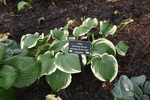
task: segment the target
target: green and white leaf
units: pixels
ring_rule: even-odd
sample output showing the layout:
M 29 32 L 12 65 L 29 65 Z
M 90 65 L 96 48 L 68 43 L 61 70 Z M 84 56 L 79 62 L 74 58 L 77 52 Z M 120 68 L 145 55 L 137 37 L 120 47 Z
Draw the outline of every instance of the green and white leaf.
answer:
M 76 20 L 71 20 L 62 28 L 68 30 L 69 26 Z
M 88 26 L 82 25 L 78 27 L 75 27 L 73 31 L 73 35 L 77 37 L 82 36 L 86 34 L 90 31 L 90 28 Z
M 104 53 L 101 57 L 97 56 L 93 57 L 91 61 L 91 69 L 93 73 L 99 80 L 104 81 L 110 81 L 110 82 L 114 80 L 117 75 L 118 71 L 118 65 L 117 61 L 115 57 L 111 55 L 109 55 L 106 53 Z
M 131 76 L 130 80 L 137 85 L 140 86 L 142 85 L 143 86 L 146 80 L 146 76 L 144 75 L 140 75 L 142 76 L 132 77 Z
M 47 51 L 47 52 L 41 55 L 39 55 L 37 59 L 41 62 L 41 72 L 40 76 L 45 75 L 49 75 L 53 73 L 57 68 L 55 64 L 54 65 L 55 59 L 54 52 Z
M 120 76 L 120 77 L 119 81 L 115 83 L 115 88 L 113 89 L 112 90 L 113 95 L 116 97 L 123 98 L 127 98 L 125 100 L 128 98 L 133 97 L 134 93 L 129 90 L 133 90 L 133 85 L 131 81 L 130 82 L 130 78 L 129 80 L 128 77 L 124 75 Z
M 16 87 L 20 88 L 25 87 L 26 87 L 32 84 L 36 81 L 40 74 L 41 68 L 41 63 L 39 61 L 32 57 L 22 57 L 16 56 L 18 57 L 13 57 L 8 60 L 5 61 L 4 64 L 8 64 L 9 65 L 14 66 L 14 67 L 19 69 L 20 76 L 16 79 L 16 81 L 13 86 Z
M 61 50 L 66 43 L 68 43 L 68 40 L 62 41 L 56 40 L 51 44 L 50 51 L 54 51 L 57 52 Z
M 121 40 L 116 46 L 116 48 L 119 54 L 123 56 L 125 56 L 126 53 L 128 48 L 130 47 L 128 46 L 126 46 Z
M 147 94 L 150 94 L 150 82 L 148 81 L 147 80 L 144 86 L 144 89 Z
M 87 18 L 87 19 L 83 21 L 82 25 L 86 26 L 90 29 L 95 28 L 93 27 L 97 27 L 98 23 L 98 22 L 97 18 L 91 19 L 93 18 Z
M 115 25 L 108 24 L 110 23 L 107 21 L 100 21 L 100 32 L 99 33 L 103 35 L 104 38 L 108 36 L 109 34 L 112 35 L 114 34 L 117 29 L 117 26 Z
M 100 38 L 100 39 L 95 40 L 92 42 L 91 53 L 93 56 L 96 55 L 101 55 L 105 53 L 107 53 L 114 56 L 115 58 L 116 54 L 116 50 L 115 47 L 112 42 L 104 38 Z
M 81 72 L 81 67 L 78 55 L 74 54 L 68 54 L 68 44 L 67 44 L 62 48 L 62 52 L 58 52 L 55 57 L 56 57 L 55 65 L 56 65 L 58 69 L 66 73 L 77 73 Z M 83 64 L 86 64 L 86 57 L 84 56 L 82 56 Z
M 63 100 L 58 96 L 59 97 L 54 97 L 57 95 L 51 94 L 50 94 L 46 96 L 46 100 Z
M 55 93 L 61 89 L 63 89 L 69 86 L 71 82 L 72 77 L 71 74 L 72 73 L 66 73 L 61 71 L 57 69 L 55 72 L 50 75 L 46 75 L 46 79 L 49 84 Z
M 14 82 L 15 83 L 17 77 L 18 79 L 19 75 L 19 71 L 15 68 L 11 66 L 7 65 L 3 65 L 5 66 L 0 67 L 0 87 L 1 87 L 6 90 L 13 86 Z
M 53 39 L 60 40 L 60 41 L 67 40 L 69 35 L 69 32 L 66 30 L 60 30 L 56 28 L 54 29 L 56 30 L 51 30 L 50 33 L 51 34 Z
M 6 46 L 5 46 L 1 44 L 0 45 L 0 61 L 3 59 L 6 53 Z
M 3 90 L 5 89 L 0 88 L 0 100 L 17 100 L 16 97 L 16 96 L 15 92 L 13 88 L 9 88 L 8 90 Z
M 21 44 L 20 42 L 21 46 L 21 50 L 23 48 L 31 48 L 35 46 L 36 46 L 38 39 L 39 33 L 36 32 L 35 34 L 29 34 L 23 35 L 21 39 Z
M 41 46 L 47 43 L 51 36 L 52 35 L 46 35 L 45 38 L 43 32 L 39 37 L 36 45 L 37 49 L 40 45 Z
M 35 58 L 36 57 L 37 57 L 41 54 L 43 54 L 48 51 L 49 51 L 50 47 L 50 44 L 46 44 L 39 46 L 36 50 Z
M 25 5 L 29 6 L 29 3 L 25 1 L 22 1 L 18 3 L 18 12 L 24 8 L 24 4 Z

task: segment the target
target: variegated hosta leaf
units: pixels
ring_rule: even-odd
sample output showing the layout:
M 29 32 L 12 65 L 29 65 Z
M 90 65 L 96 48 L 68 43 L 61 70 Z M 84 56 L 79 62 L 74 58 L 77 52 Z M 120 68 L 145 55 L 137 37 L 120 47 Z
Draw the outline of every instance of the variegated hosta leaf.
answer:
M 116 48 L 119 54 L 123 56 L 125 56 L 126 53 L 128 48 L 130 47 L 128 46 L 126 46 L 121 40 L 116 46 Z
M 115 47 L 112 42 L 104 38 L 99 38 L 101 39 L 95 40 L 92 42 L 91 54 L 94 55 L 99 55 L 100 54 L 101 55 L 105 53 L 107 53 L 111 55 L 116 56 L 116 51 Z
M 112 35 L 114 34 L 117 29 L 117 26 L 115 25 L 108 24 L 110 23 L 107 21 L 102 22 L 104 21 L 100 21 L 100 34 L 104 35 L 103 36 L 103 37 L 107 37 L 109 34 Z
M 47 43 L 50 38 L 51 37 L 45 37 L 42 39 L 38 39 L 36 46 L 37 47 L 41 46 Z
M 9 88 L 8 90 L 3 90 L 5 89 L 0 88 L 0 100 L 16 100 L 16 96 L 15 92 L 13 88 Z
M 111 55 L 109 55 L 106 53 L 104 53 L 101 57 L 97 56 L 93 57 L 91 61 L 91 68 L 93 73 L 96 77 L 102 81 L 110 81 L 110 82 L 114 80 L 114 79 L 117 75 L 118 71 L 118 64 L 115 57 Z
M 71 20 L 62 28 L 68 30 L 69 26 L 76 20 Z
M 56 59 L 55 63 L 58 69 L 66 73 L 77 73 L 81 72 L 81 67 L 78 55 L 74 54 L 68 54 L 68 44 L 66 44 L 62 49 L 62 53 L 60 52 L 57 53 L 55 57 L 56 57 Z M 82 59 L 85 66 L 86 63 L 86 57 L 84 56 L 82 56 Z
M 32 84 L 36 81 L 40 74 L 41 67 L 41 63 L 39 61 L 32 57 L 14 57 L 10 58 L 11 59 L 5 61 L 4 64 L 7 64 L 15 67 L 19 69 L 20 76 L 16 79 L 16 81 L 13 86 L 16 87 L 23 88 L 21 87 L 26 87 Z
M 57 68 L 54 63 L 55 61 L 55 59 L 54 52 L 47 51 L 46 53 L 39 55 L 37 59 L 41 62 L 41 72 L 40 76 L 44 75 L 48 75 L 54 72 Z
M 3 65 L 5 66 L 0 67 L 0 87 L 4 88 L 6 90 L 13 86 L 14 82 L 15 84 L 16 78 L 20 77 L 19 76 L 19 72 L 18 69 L 17 69 L 13 67 L 8 65 Z
M 59 97 L 54 97 L 57 95 L 51 94 L 50 94 L 46 96 L 46 100 L 63 100 L 58 96 Z
M 50 49 L 50 44 L 46 44 L 39 46 L 36 50 L 36 52 L 35 57 L 36 57 L 41 54 L 43 54 Z
M 87 18 L 84 22 L 83 20 L 83 24 L 81 26 L 74 28 L 73 33 L 73 35 L 77 37 L 87 34 L 90 30 L 98 25 L 98 20 L 96 18 L 92 19 L 93 18 Z
M 130 82 L 130 78 L 129 80 L 128 77 L 124 75 L 120 76 L 120 77 L 119 81 L 115 83 L 115 87 L 116 88 L 112 89 L 112 92 L 115 97 L 124 98 L 129 98 L 133 96 L 135 94 L 131 91 L 133 91 L 133 85 L 131 81 Z
M 15 40 L 12 40 L 8 39 L 6 40 L 0 41 L 0 44 L 2 44 L 6 46 L 6 47 L 14 50 L 15 49 L 19 49 L 19 46 Z
M 6 53 L 6 47 L 4 45 L 0 44 L 0 61 L 3 59 Z
M 84 25 L 91 29 L 97 26 L 98 24 L 98 20 L 96 18 L 92 19 L 93 18 L 86 18 L 88 19 L 84 20 L 82 25 Z
M 56 92 L 60 90 L 61 89 L 63 89 L 69 86 L 71 82 L 72 77 L 71 74 L 72 73 L 66 73 L 61 71 L 57 69 L 55 69 L 57 70 L 53 73 L 49 75 L 46 75 L 46 79 L 47 81 L 50 85 L 54 92 Z
M 35 46 L 36 46 L 38 39 L 39 33 L 36 32 L 35 34 L 29 34 L 23 35 L 21 39 L 21 44 L 20 42 L 21 46 L 21 50 L 23 48 L 31 48 Z
M 68 40 L 62 41 L 56 40 L 51 44 L 50 51 L 54 51 L 57 52 L 61 50 L 66 43 L 68 43 Z
M 69 35 L 69 32 L 66 30 L 60 30 L 56 28 L 54 29 L 56 30 L 51 30 L 50 33 L 51 34 L 53 39 L 60 40 L 60 41 L 67 40 Z
M 78 27 L 75 27 L 73 31 L 73 35 L 77 37 L 87 34 L 90 30 L 90 28 L 88 26 L 82 25 Z

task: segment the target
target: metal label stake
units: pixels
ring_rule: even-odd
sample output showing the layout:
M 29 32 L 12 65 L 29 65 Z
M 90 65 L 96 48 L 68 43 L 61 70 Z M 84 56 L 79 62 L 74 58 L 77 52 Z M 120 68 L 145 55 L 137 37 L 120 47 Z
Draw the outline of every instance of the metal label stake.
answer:
M 78 41 L 70 40 L 69 42 L 69 46 L 68 53 L 77 54 L 78 54 L 81 67 L 81 72 L 83 77 L 84 85 L 86 86 L 83 86 L 87 92 L 90 92 L 90 90 L 86 80 L 86 76 L 83 63 L 82 60 L 81 54 L 82 55 L 90 55 L 91 43 L 92 42 L 82 41 Z

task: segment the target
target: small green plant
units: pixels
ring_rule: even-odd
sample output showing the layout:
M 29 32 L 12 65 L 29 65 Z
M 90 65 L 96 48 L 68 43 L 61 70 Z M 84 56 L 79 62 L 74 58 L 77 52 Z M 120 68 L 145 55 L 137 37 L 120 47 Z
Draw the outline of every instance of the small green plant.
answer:
M 108 21 L 100 21 L 100 32 L 89 33 L 91 29 L 97 27 L 98 23 L 98 21 L 96 18 L 92 19 L 90 18 L 86 18 L 88 19 L 84 20 L 81 26 L 74 28 L 73 33 L 74 37 L 69 37 L 69 33 L 68 29 L 69 27 L 73 22 L 73 20 L 69 21 L 67 25 L 59 29 L 55 28 L 55 29 L 50 31 L 50 34 L 44 36 L 44 34 L 40 35 L 40 37 L 38 33 L 24 35 L 21 40 L 21 49 L 27 48 L 28 49 L 34 49 L 33 56 L 35 56 L 41 63 L 41 72 L 39 77 L 40 77 L 44 75 L 46 76 L 47 83 L 48 82 L 52 88 L 54 92 L 57 92 L 58 90 L 66 88 L 71 82 L 72 76 L 71 74 L 79 73 L 81 72 L 81 68 L 79 60 L 78 55 L 74 54 L 69 54 L 68 51 L 68 44 L 69 40 L 78 40 L 80 36 L 84 36 L 89 40 L 91 34 L 93 36 L 93 40 L 91 40 L 92 44 L 91 51 L 91 55 L 87 56 L 87 60 L 85 55 L 82 55 L 82 58 L 84 65 L 89 64 L 91 64 L 91 69 L 93 73 L 99 80 L 104 81 L 113 81 L 116 76 L 118 72 L 118 65 L 117 61 L 115 57 L 116 56 L 116 52 L 117 50 L 120 55 L 124 56 L 128 48 L 128 46 L 124 45 L 122 41 L 120 41 L 115 47 L 114 44 L 110 41 L 105 38 L 109 35 L 113 35 L 115 32 L 117 28 L 115 25 L 111 25 Z M 94 39 L 94 34 L 101 34 L 103 38 Z M 50 44 L 48 42 L 51 37 L 55 40 Z M 88 63 L 87 61 L 88 58 Z
M 31 3 L 32 5 L 32 0 L 29 0 L 29 2 L 23 1 L 19 2 L 18 5 L 18 12 L 23 9 L 25 5 L 29 6 L 29 9 L 33 9 Z
M 133 19 L 129 18 L 130 19 L 123 20 L 120 25 L 117 26 L 117 28 L 122 28 L 126 26 L 134 21 Z
M 29 57 L 29 56 L 32 52 L 30 54 L 30 50 L 24 49 L 20 49 L 20 47 L 17 43 L 16 41 L 7 39 L 5 38 L 4 40 L 4 38 L 0 40 L 0 100 L 14 100 L 16 99 L 12 97 L 14 96 L 15 97 L 12 87 L 20 87 L 18 88 L 26 87 L 30 85 L 35 82 L 38 78 L 40 73 L 41 66 L 39 61 L 32 57 Z
M 146 77 L 147 76 L 143 75 L 136 77 L 131 77 L 130 80 L 127 76 L 123 75 L 122 76 L 121 75 L 119 79 L 115 84 L 115 88 L 113 89 L 112 90 L 113 95 L 115 96 L 115 100 L 135 100 L 136 97 L 139 100 L 149 100 L 149 96 L 145 94 L 150 94 L 150 82 L 148 81 L 146 81 Z

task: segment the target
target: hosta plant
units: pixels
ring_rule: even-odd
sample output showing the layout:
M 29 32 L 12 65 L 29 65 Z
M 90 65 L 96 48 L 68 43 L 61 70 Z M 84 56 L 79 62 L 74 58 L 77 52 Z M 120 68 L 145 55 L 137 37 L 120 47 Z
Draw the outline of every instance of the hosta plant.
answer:
M 115 100 L 137 100 L 134 98 L 137 98 L 139 100 L 149 100 L 149 96 L 146 94 L 150 94 L 150 82 L 148 81 L 146 81 L 146 77 L 147 76 L 143 75 L 136 77 L 132 77 L 129 79 L 126 75 L 122 75 L 122 77 L 121 75 L 119 79 L 115 84 L 115 88 L 113 89 L 112 90 L 113 95 L 115 96 Z
M 118 65 L 117 61 L 115 57 L 116 55 L 116 50 L 120 55 L 124 56 L 128 48 L 128 46 L 124 45 L 122 41 L 121 41 L 115 46 L 112 42 L 105 38 L 109 35 L 113 35 L 117 29 L 118 28 L 114 25 L 110 25 L 108 21 L 100 21 L 100 31 L 98 32 L 90 33 L 92 28 L 96 28 L 98 24 L 98 20 L 96 18 L 92 19 L 93 18 L 87 18 L 87 19 L 83 21 L 82 25 L 73 29 L 73 35 L 71 38 L 69 35 L 69 30 L 68 32 L 69 27 L 73 22 L 73 20 L 69 21 L 67 25 L 65 27 L 61 27 L 60 29 L 55 28 L 55 29 L 50 31 L 50 33 L 45 36 L 44 35 L 44 34 L 39 35 L 39 33 L 31 34 L 27 34 L 22 37 L 20 45 L 21 45 L 21 49 L 33 50 L 32 56 L 33 56 L 38 59 L 37 60 L 41 62 L 41 71 L 39 77 L 45 75 L 47 81 L 50 85 L 54 92 L 57 92 L 58 90 L 66 88 L 71 82 L 71 78 L 72 78 L 71 74 L 79 73 L 81 72 L 81 68 L 78 55 L 74 54 L 69 54 L 68 51 L 68 45 L 69 40 L 78 40 L 80 36 L 88 39 L 86 40 L 90 40 L 90 36 L 92 36 L 94 40 L 91 40 L 92 45 L 91 50 L 91 55 L 88 56 L 82 55 L 82 61 L 84 65 L 89 64 L 91 65 L 91 69 L 93 73 L 99 80 L 104 81 L 110 81 L 110 82 L 114 80 L 118 72 Z M 101 34 L 102 38 L 94 39 L 94 34 L 96 33 Z M 48 43 L 51 37 L 54 41 L 52 43 Z M 88 57 L 88 63 L 87 61 L 86 57 L 87 59 Z
M 24 49 L 20 49 L 20 47 L 17 43 L 16 41 L 7 39 L 5 40 L 0 41 L 0 92 L 3 91 L 3 94 L 0 93 L 0 98 L 4 98 L 0 100 L 10 100 L 10 98 L 7 96 L 9 96 L 9 94 L 11 98 L 14 93 L 10 91 L 13 91 L 14 90 L 10 87 L 17 87 L 21 88 L 22 87 L 26 87 L 30 85 L 35 82 L 38 78 L 40 74 L 41 67 L 40 62 L 36 59 L 32 57 L 29 57 L 30 53 L 30 50 Z M 14 100 L 13 98 L 11 99 L 13 100 Z

